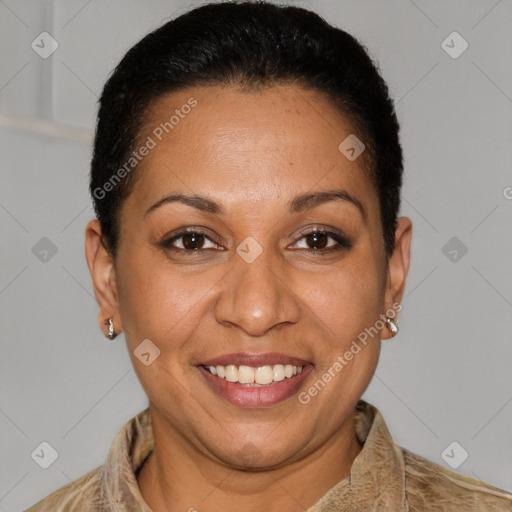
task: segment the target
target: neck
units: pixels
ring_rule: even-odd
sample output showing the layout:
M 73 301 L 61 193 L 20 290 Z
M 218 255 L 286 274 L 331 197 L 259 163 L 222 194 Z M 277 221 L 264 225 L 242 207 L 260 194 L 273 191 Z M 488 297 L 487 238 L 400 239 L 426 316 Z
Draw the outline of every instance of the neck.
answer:
M 282 512 L 291 512 L 300 509 L 306 510 L 319 500 L 328 490 L 341 480 L 349 476 L 353 461 L 362 448 L 355 434 L 354 414 L 322 445 L 301 459 L 278 468 L 261 471 L 240 471 L 214 460 L 198 450 L 185 439 L 177 435 L 169 436 L 164 424 L 152 414 L 155 449 L 142 467 L 137 477 L 140 492 L 148 505 L 154 512 L 167 512 L 173 510 L 196 510 L 205 511 L 242 509 L 246 512 L 259 512 L 263 510 L 278 510 Z

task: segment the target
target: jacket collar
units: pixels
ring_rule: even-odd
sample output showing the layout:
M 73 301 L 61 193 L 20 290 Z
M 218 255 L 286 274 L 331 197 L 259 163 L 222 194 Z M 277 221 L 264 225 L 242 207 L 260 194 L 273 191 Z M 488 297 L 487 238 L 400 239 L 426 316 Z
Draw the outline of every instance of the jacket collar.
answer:
M 394 443 L 382 416 L 376 408 L 361 399 L 356 406 L 356 435 L 363 446 L 361 451 L 354 460 L 349 477 L 341 481 L 333 487 L 315 504 L 306 512 L 329 512 L 333 510 L 361 511 L 374 510 L 392 510 L 396 512 L 408 511 L 405 482 L 405 462 L 401 448 Z
M 316 503 L 306 512 L 329 512 L 333 510 L 348 510 L 352 512 L 366 510 L 392 510 L 396 512 L 408 511 L 405 488 L 405 464 L 401 448 L 394 443 L 382 416 L 376 408 L 361 399 L 357 404 L 355 418 L 356 434 L 363 447 L 353 462 L 349 476 L 336 484 Z M 136 510 L 143 512 L 152 512 L 144 500 L 138 487 L 136 475 L 147 457 L 151 454 L 154 448 L 154 441 L 149 406 L 126 423 L 115 437 L 101 471 L 101 488 L 102 500 L 107 510 L 114 512 L 129 512 Z

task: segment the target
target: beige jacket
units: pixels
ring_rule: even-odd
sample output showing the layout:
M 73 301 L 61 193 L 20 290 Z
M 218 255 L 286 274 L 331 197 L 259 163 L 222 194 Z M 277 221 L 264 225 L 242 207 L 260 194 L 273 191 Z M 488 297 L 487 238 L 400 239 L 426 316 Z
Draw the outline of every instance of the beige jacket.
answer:
M 395 444 L 379 411 L 371 405 L 361 400 L 357 406 L 356 433 L 363 447 L 353 463 L 349 477 L 340 481 L 306 512 L 371 511 L 451 512 L 456 511 L 470 512 L 475 511 L 512 512 L 512 494 L 471 478 L 459 475 L 402 448 Z M 114 439 L 104 464 L 71 483 L 57 490 L 24 512 L 152 512 L 141 496 L 136 479 L 137 471 L 154 448 L 150 416 L 148 407 L 126 423 Z

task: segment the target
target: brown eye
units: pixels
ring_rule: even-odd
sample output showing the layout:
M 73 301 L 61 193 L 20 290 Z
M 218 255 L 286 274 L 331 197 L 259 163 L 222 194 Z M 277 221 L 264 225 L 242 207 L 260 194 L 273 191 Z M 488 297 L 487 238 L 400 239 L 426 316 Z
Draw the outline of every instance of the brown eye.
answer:
M 198 231 L 186 231 L 177 234 L 161 242 L 161 245 L 168 250 L 186 252 L 190 253 L 207 249 L 218 248 L 217 244 L 213 242 L 210 238 L 203 233 Z
M 348 238 L 340 233 L 328 230 L 318 228 L 302 234 L 295 244 L 295 248 L 304 250 L 308 250 L 313 254 L 319 255 L 333 251 L 352 248 L 353 244 Z
M 182 239 L 182 244 L 185 249 L 195 250 L 203 247 L 205 240 L 205 236 L 201 234 L 195 233 L 191 233 L 181 237 Z
M 327 247 L 328 241 L 330 237 L 323 233 L 317 232 L 313 232 L 305 236 L 306 241 L 311 248 L 316 249 L 323 249 Z

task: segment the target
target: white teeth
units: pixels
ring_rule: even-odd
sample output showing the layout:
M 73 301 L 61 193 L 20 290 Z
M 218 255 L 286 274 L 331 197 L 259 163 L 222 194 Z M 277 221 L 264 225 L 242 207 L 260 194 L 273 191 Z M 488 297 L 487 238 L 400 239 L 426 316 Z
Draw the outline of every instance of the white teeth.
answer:
M 273 382 L 273 366 L 264 366 L 262 367 L 258 367 L 255 372 L 255 382 L 262 385 L 269 384 Z
M 291 378 L 302 373 L 303 367 L 301 366 L 276 364 L 275 366 L 267 365 L 254 368 L 249 366 L 241 365 L 240 366 L 232 365 L 223 366 L 219 365 L 206 367 L 212 374 L 233 383 L 237 382 L 244 385 L 268 385 L 274 382 L 279 382 L 287 378 Z
M 284 370 L 284 366 L 280 364 L 273 366 L 273 380 L 277 382 L 284 380 L 285 376 Z
M 255 380 L 255 373 L 254 368 L 247 366 L 242 366 L 239 366 L 238 375 L 238 381 L 242 384 L 246 384 L 253 383 Z
M 238 382 L 239 375 L 238 368 L 234 365 L 227 365 L 225 369 L 225 379 L 230 382 Z

